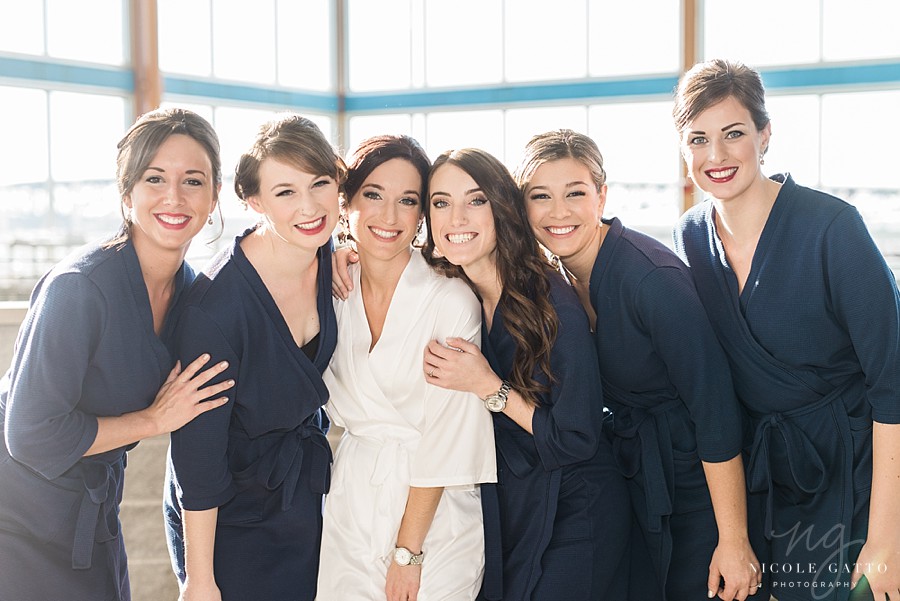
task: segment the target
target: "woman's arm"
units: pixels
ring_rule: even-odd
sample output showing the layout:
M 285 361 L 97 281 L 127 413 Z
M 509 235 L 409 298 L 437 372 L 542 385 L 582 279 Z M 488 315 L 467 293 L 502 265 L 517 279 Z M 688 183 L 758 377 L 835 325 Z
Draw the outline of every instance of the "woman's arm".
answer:
M 221 601 L 221 594 L 216 584 L 214 570 L 214 547 L 218 508 L 196 511 L 183 510 L 182 515 L 184 532 L 185 558 L 185 567 L 186 577 L 181 589 L 180 601 Z
M 730 460 L 718 463 L 702 462 L 709 488 L 718 530 L 718 543 L 709 566 L 708 597 L 712 598 L 717 595 L 724 601 L 736 599 L 742 601 L 756 592 L 761 584 L 762 574 L 759 563 L 750 545 L 747 532 L 747 516 L 744 472 L 741 456 L 739 455 Z M 724 587 L 720 587 L 720 579 L 724 579 Z
M 875 422 L 873 426 L 873 476 L 867 539 L 861 550 L 851 577 L 851 588 L 856 586 L 862 575 L 866 576 L 875 599 L 883 599 L 887 594 L 891 600 L 900 599 L 900 514 L 897 510 L 897 501 L 900 497 L 900 424 L 887 424 Z
M 493 370 L 477 346 L 461 338 L 449 337 L 446 341 L 449 346 L 445 346 L 434 340 L 430 341 L 425 350 L 423 367 L 426 375 L 427 382 L 436 386 L 447 389 L 473 393 L 481 399 L 499 390 L 502 380 Z M 525 430 L 533 435 L 533 425 L 534 407 L 526 403 L 519 393 L 510 389 L 506 407 L 503 412 Z
M 417 555 L 422 552 L 422 546 L 432 522 L 444 488 L 428 488 L 410 487 L 407 503 L 398 533 L 396 546 L 405 548 Z M 385 590 L 388 601 L 416 601 L 420 584 L 422 565 L 399 566 L 393 559 L 388 568 Z M 428 561 L 425 556 L 422 561 Z
M 88 456 L 101 453 L 137 442 L 143 439 L 175 431 L 201 414 L 221 406 L 227 402 L 227 397 L 211 398 L 232 387 L 235 381 L 229 380 L 203 388 L 210 380 L 227 369 L 228 363 L 223 361 L 201 372 L 199 371 L 210 359 L 209 354 L 203 354 L 181 371 L 179 362 L 173 369 L 149 408 L 113 417 L 99 417 L 97 433 L 92 444 L 84 455 Z

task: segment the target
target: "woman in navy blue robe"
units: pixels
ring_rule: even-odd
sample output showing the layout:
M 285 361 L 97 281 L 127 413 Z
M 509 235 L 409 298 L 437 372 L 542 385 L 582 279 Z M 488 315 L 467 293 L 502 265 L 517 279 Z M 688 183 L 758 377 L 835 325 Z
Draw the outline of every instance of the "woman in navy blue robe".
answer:
M 116 237 L 80 249 L 54 267 L 35 287 L 26 318 L 18 334 L 12 366 L 0 382 L 0 420 L 4 429 L 4 442 L 0 446 L 0 598 L 19 601 L 61 599 L 76 601 L 130 600 L 126 557 L 118 516 L 122 494 L 126 452 L 142 439 L 172 431 L 199 414 L 222 405 L 221 392 L 231 385 L 226 383 L 199 389 L 223 369 L 220 364 L 200 372 L 209 356 L 178 366 L 165 346 L 184 293 L 195 275 L 183 259 L 193 237 L 203 228 L 215 206 L 221 179 L 217 137 L 208 122 L 188 110 L 156 110 L 139 118 L 119 144 L 117 177 L 125 222 Z
M 598 364 L 585 315 L 574 292 L 545 261 L 530 233 L 517 187 L 508 171 L 494 158 L 480 150 L 467 149 L 448 152 L 437 159 L 431 172 L 427 216 L 429 233 L 424 252 L 436 268 L 467 281 L 480 296 L 483 312 L 482 350 L 462 339 L 447 339 L 448 348 L 433 340 L 425 351 L 424 368 L 429 384 L 478 394 L 493 413 L 499 483 L 482 487 L 486 545 L 486 565 L 482 596 L 487 599 L 586 600 L 628 598 L 628 548 L 631 514 L 625 483 L 615 467 L 611 445 L 602 431 L 603 409 Z
M 618 466 L 627 480 L 635 514 L 630 594 L 635 598 L 685 600 L 706 598 L 710 590 L 725 600 L 743 599 L 756 591 L 761 573 L 748 539 L 741 445 L 740 411 L 724 354 L 710 326 L 684 263 L 670 250 L 652 238 L 624 227 L 619 219 L 601 219 L 607 193 L 602 155 L 593 139 L 570 130 L 556 130 L 535 136 L 528 144 L 516 176 L 534 235 L 557 258 L 590 318 L 603 387 L 603 400 L 613 416 L 605 421 L 611 433 Z
M 689 265 L 701 299 L 730 361 L 737 394 L 747 413 L 745 448 L 751 524 L 760 533 L 757 552 L 772 580 L 772 594 L 781 601 L 797 599 L 872 599 L 900 599 L 900 513 L 896 511 L 900 490 L 900 304 L 896 282 L 854 207 L 834 197 L 796 184 L 789 175 L 764 176 L 761 169 L 771 132 L 760 75 L 741 63 L 715 60 L 696 65 L 680 82 L 674 112 L 691 178 L 711 199 L 687 212 L 676 230 L 676 247 Z
M 322 376 L 336 345 L 336 323 L 331 298 L 331 234 L 338 221 L 338 190 L 347 169 L 314 123 L 298 115 L 288 115 L 263 125 L 252 148 L 242 156 L 236 171 L 235 190 L 239 197 L 261 215 L 261 223 L 237 237 L 233 246 L 219 254 L 191 288 L 175 336 L 175 349 L 184 362 L 204 351 L 230 366 L 220 377 L 238 381 L 226 405 L 172 434 L 165 511 L 170 554 L 185 598 L 216 598 L 239 601 L 251 599 L 312 601 L 315 597 L 322 522 L 321 507 L 330 477 L 331 451 L 325 436 L 328 424 L 321 408 L 329 397 Z

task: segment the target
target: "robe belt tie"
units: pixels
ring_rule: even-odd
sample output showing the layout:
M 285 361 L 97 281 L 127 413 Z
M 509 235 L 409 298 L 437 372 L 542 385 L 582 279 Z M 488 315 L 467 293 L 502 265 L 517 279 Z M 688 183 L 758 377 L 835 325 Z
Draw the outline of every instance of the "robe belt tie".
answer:
M 53 481 L 67 489 L 82 493 L 76 520 L 72 556 L 72 568 L 78 570 L 91 569 L 94 543 L 114 540 L 119 534 L 119 527 L 117 507 L 117 494 L 118 480 L 116 472 L 121 475 L 124 469 L 124 454 L 111 464 L 98 461 L 83 461 L 78 464 L 80 475 L 59 477 Z
M 668 427 L 659 428 L 657 421 L 659 415 L 684 405 L 679 398 L 646 409 L 630 406 L 620 407 L 613 411 L 611 420 L 607 419 L 606 424 L 611 423 L 614 456 L 621 472 L 628 479 L 634 478 L 641 470 L 647 507 L 648 531 L 655 533 L 662 532 L 662 518 L 673 513 L 674 461 L 671 437 Z
M 815 403 L 789 411 L 766 414 L 750 414 L 757 422 L 748 462 L 747 479 L 749 491 L 753 493 L 766 492 L 765 527 L 765 537 L 771 541 L 773 532 L 774 510 L 773 460 L 771 450 L 774 436 L 779 437 L 785 450 L 787 470 L 779 470 L 779 475 L 789 479 L 785 482 L 777 482 L 778 486 L 783 486 L 794 492 L 811 495 L 823 492 L 828 487 L 828 471 L 820 454 L 801 428 L 795 424 L 793 418 L 819 411 L 841 400 L 844 387 L 839 387 Z
M 280 487 L 282 491 L 281 510 L 285 511 L 291 508 L 297 485 L 301 478 L 304 454 L 304 443 L 308 440 L 307 450 L 312 453 L 309 463 L 310 470 L 309 475 L 310 491 L 316 494 L 326 494 L 329 490 L 332 455 L 328 441 L 321 429 L 316 415 L 293 430 L 280 434 L 281 440 L 275 444 L 256 461 L 257 482 L 270 491 L 275 491 Z
M 370 559 L 378 561 L 392 557 L 397 535 L 406 505 L 409 492 L 410 470 L 410 450 L 409 445 L 414 443 L 401 439 L 394 439 L 383 441 L 376 441 L 362 437 L 353 437 L 362 445 L 368 447 L 375 456 L 375 462 L 370 481 L 375 490 L 375 494 L 372 509 L 377 515 L 372 521 L 373 527 L 370 538 L 373 553 Z

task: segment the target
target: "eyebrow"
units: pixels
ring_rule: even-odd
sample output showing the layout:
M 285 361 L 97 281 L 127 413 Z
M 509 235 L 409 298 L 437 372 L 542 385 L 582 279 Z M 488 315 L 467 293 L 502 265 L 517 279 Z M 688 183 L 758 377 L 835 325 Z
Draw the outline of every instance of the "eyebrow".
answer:
M 384 187 L 378 184 L 374 183 L 368 183 L 363 186 L 363 189 L 368 188 L 373 188 L 377 189 L 381 191 L 385 191 Z M 414 195 L 419 196 L 419 191 L 415 189 L 410 189 L 402 192 L 402 194 L 410 195 Z
M 205 171 L 196 169 L 188 169 L 185 173 L 193 175 L 194 174 L 198 174 L 203 175 L 205 178 L 207 175 Z M 153 165 L 149 165 L 145 170 L 153 170 L 161 173 L 165 173 L 165 169 Z
M 573 187 L 579 185 L 584 185 L 586 186 L 590 185 L 586 182 L 581 180 L 575 180 L 565 184 L 565 187 L 568 188 Z M 549 189 L 549 185 L 537 185 L 529 187 L 529 190 L 545 189 Z
M 723 132 L 737 126 L 742 126 L 745 124 L 742 122 L 736 122 L 721 128 Z M 702 130 L 693 130 L 689 133 L 694 134 L 705 134 L 706 132 Z
M 465 191 L 464 196 L 468 196 L 477 192 L 481 192 L 483 190 L 479 187 L 478 187 Z M 433 197 L 441 195 L 446 196 L 451 196 L 448 192 L 437 191 L 430 194 L 429 198 L 433 198 Z

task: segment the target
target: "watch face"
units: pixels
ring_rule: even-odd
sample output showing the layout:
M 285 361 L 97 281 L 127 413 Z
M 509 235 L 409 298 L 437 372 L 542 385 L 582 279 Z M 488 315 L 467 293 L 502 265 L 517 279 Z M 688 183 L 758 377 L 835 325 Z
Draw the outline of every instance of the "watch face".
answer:
M 395 562 L 399 565 L 404 566 L 409 564 L 412 557 L 412 553 L 407 549 L 402 547 L 397 547 L 394 552 L 394 558 Z
M 492 412 L 502 412 L 506 405 L 506 401 L 498 395 L 491 395 L 484 400 L 485 404 L 488 409 Z

